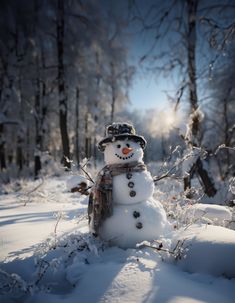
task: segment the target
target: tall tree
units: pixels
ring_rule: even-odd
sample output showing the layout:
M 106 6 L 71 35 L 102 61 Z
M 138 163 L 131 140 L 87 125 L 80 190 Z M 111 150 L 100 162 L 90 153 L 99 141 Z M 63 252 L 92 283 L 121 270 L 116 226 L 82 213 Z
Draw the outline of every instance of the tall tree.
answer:
M 210 97 L 208 101 L 208 109 L 212 115 L 208 115 L 208 126 L 204 140 L 210 150 L 214 152 L 216 151 L 216 156 L 220 170 L 221 179 L 224 180 L 234 175 L 235 171 L 235 167 L 233 159 L 235 151 L 233 150 L 235 142 L 235 88 L 235 73 L 233 68 L 232 68 L 235 62 L 234 49 L 235 47 L 233 43 L 229 56 L 225 56 L 221 61 L 218 68 L 213 72 L 213 76 L 209 81 L 208 85 L 210 89 Z
M 64 0 L 57 0 L 57 44 L 58 66 L 58 86 L 59 108 L 59 116 L 61 136 L 62 141 L 63 153 L 62 163 L 68 168 L 72 167 L 69 160 L 70 158 L 70 149 L 68 132 L 67 123 L 67 110 L 68 112 L 67 98 L 65 84 L 65 79 L 64 56 L 64 46 L 65 24 L 65 17 Z
M 152 47 L 149 52 L 141 60 L 150 59 L 151 64 L 150 69 L 154 72 L 163 72 L 167 76 L 171 75 L 177 84 L 176 95 L 172 98 L 175 102 L 176 109 L 183 100 L 187 101 L 189 106 L 190 128 L 186 138 L 189 148 L 197 147 L 201 145 L 202 132 L 201 128 L 201 114 L 199 108 L 202 102 L 203 97 L 199 89 L 208 74 L 208 68 L 210 63 L 210 59 L 206 62 L 202 55 L 201 51 L 206 49 L 207 55 L 210 48 L 207 41 L 210 41 L 211 33 L 207 26 L 213 24 L 216 29 L 216 33 L 219 37 L 223 30 L 219 24 L 214 24 L 213 17 L 220 12 L 220 23 L 227 22 L 228 10 L 235 9 L 233 5 L 224 4 L 221 0 L 215 5 L 206 1 L 190 0 L 185 1 L 175 0 L 166 2 L 158 1 L 154 2 L 150 1 L 147 9 L 142 13 L 143 4 L 139 1 L 134 1 L 132 6 L 135 16 L 135 20 L 141 22 L 141 26 L 149 36 L 147 38 L 153 37 Z M 213 196 L 216 192 L 213 182 L 206 169 L 203 168 L 203 163 L 199 157 L 193 168 L 189 173 L 189 178 L 184 179 L 184 185 L 185 189 L 190 188 L 190 180 L 194 173 L 198 173 L 204 185 L 204 190 L 208 196 Z M 233 28 L 233 24 L 228 25 L 228 31 Z M 200 36 L 196 34 L 200 31 Z M 230 16 L 233 15 L 230 10 Z M 211 59 L 213 55 L 211 51 Z
M 47 149 L 57 161 L 63 153 L 63 163 L 66 167 L 70 167 L 70 156 L 76 154 L 77 161 L 85 156 L 85 149 L 88 156 L 97 156 L 95 146 L 104 124 L 110 121 L 110 113 L 116 114 L 127 101 L 125 91 L 127 87 L 126 74 L 121 72 L 127 64 L 127 58 L 125 42 L 120 34 L 116 34 L 116 23 L 107 10 L 92 0 L 84 1 L 66 1 L 62 0 L 52 1 L 31 1 L 23 0 L 19 3 L 12 0 L 3 0 L 0 5 L 0 114 L 0 153 L 3 167 L 7 167 L 8 163 L 17 164 L 21 169 L 25 164 L 29 169 L 34 168 L 37 176 L 43 164 L 41 154 Z M 112 61 L 116 77 L 112 77 L 112 85 L 115 90 L 115 96 L 112 109 L 112 95 L 110 83 L 111 70 L 109 65 Z M 19 127 L 13 126 L 13 121 L 18 123 Z M 110 40 L 115 37 L 111 46 Z M 59 105 L 55 107 L 55 99 Z

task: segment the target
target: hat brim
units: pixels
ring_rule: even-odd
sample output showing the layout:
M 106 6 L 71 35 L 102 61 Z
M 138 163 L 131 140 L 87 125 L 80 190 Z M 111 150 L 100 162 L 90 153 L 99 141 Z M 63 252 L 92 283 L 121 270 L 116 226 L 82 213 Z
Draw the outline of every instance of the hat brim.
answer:
M 145 149 L 146 143 L 147 143 L 144 137 L 136 135 L 128 134 L 119 134 L 121 135 L 116 135 L 107 137 L 101 140 L 98 144 L 98 149 L 103 152 L 104 152 L 106 144 L 112 142 L 114 142 L 118 140 L 122 140 L 127 139 L 132 140 L 136 142 L 140 143 L 141 148 L 144 149 Z

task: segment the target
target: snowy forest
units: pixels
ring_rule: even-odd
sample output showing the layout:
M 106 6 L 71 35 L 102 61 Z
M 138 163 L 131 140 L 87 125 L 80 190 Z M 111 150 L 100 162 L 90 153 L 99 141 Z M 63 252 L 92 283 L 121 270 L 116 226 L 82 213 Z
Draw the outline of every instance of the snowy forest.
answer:
M 190 114 L 197 113 L 192 126 L 195 143 L 213 154 L 223 143 L 227 148 L 220 151 L 214 158 L 219 169 L 221 179 L 225 179 L 234 174 L 233 153 L 230 149 L 234 146 L 234 78 L 232 66 L 234 65 L 234 2 L 210 4 L 206 2 L 169 1 L 169 5 L 150 2 L 143 7 L 142 2 L 126 1 L 122 4 L 126 10 L 123 14 L 121 5 L 112 5 L 107 1 L 38 1 L 1 1 L 1 14 L 0 109 L 0 162 L 1 172 L 13 171 L 17 178 L 25 174 L 37 177 L 43 165 L 43 157 L 47 152 L 54 161 L 61 161 L 65 166 L 70 167 L 70 160 L 77 164 L 84 158 L 92 158 L 93 162 L 100 158 L 95 145 L 104 132 L 104 126 L 113 121 L 126 120 L 135 124 L 145 135 L 151 147 L 146 156 L 147 161 L 165 160 L 178 144 L 183 145 L 180 130 L 180 123 L 190 124 Z M 129 60 L 130 47 L 137 35 L 146 46 L 137 62 L 157 79 L 160 73 L 175 85 L 166 93 L 170 106 L 169 112 L 171 125 L 159 125 L 158 118 L 161 114 L 155 110 L 142 114 L 135 110 L 129 111 L 129 90 L 133 83 L 139 67 Z M 173 117 L 179 111 L 183 112 L 183 119 L 175 125 Z
M 119 0 L 20 0 L 1 0 L 0 5 L 0 298 L 4 303 L 23 302 L 83 302 L 94 303 L 101 302 L 218 303 L 233 303 L 235 295 L 235 65 L 235 0 Z M 90 211 L 90 202 L 99 187 L 97 183 L 107 165 L 115 165 L 105 153 L 113 143 L 119 163 L 123 160 L 129 163 L 128 155 L 143 164 L 127 177 L 132 202 L 135 198 L 139 207 L 127 204 L 124 213 L 133 213 L 136 230 L 131 232 L 123 216 L 115 214 L 115 206 L 110 220 L 117 215 L 118 226 L 107 223 L 108 236 L 92 234 Z M 143 90 L 141 104 L 137 102 L 141 81 L 154 82 L 154 104 L 149 101 L 150 86 Z M 123 229 L 131 238 L 123 245 L 115 241 L 116 231 Z M 124 182 L 117 188 L 125 201 Z M 113 203 L 118 200 L 114 182 L 113 177 Z M 138 235 L 135 248 L 131 244 L 137 230 Z M 130 180 L 136 173 L 146 177 Z M 155 223 L 145 231 L 152 219 Z M 138 198 L 138 189 L 144 198 Z M 119 155 L 118 148 L 122 148 L 123 154 Z M 109 139 L 110 131 L 115 139 Z M 144 200 L 148 206 L 141 206 Z M 143 238 L 138 238 L 141 231 Z

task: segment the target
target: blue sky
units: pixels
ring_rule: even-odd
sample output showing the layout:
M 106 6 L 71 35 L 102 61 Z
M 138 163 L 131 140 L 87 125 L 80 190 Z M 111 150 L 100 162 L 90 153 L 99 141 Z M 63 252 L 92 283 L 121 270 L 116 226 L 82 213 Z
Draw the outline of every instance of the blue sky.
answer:
M 136 109 L 143 110 L 153 108 L 162 108 L 166 107 L 168 103 L 166 95 L 163 90 L 167 89 L 166 87 L 166 80 L 160 77 L 157 82 L 152 75 L 148 74 L 143 75 L 140 71 L 135 78 L 134 82 L 130 90 L 129 95 L 131 103 L 131 108 Z
M 154 33 L 150 32 L 142 31 L 142 25 L 138 23 L 130 23 L 126 33 L 128 38 L 129 64 L 135 66 L 136 72 L 132 86 L 129 91 L 129 95 L 131 103 L 131 109 L 147 110 L 154 108 L 160 109 L 167 108 L 169 105 L 165 91 L 170 93 L 173 88 L 170 82 L 169 86 L 169 79 L 164 78 L 162 74 L 158 74 L 154 75 L 154 72 L 147 72 L 146 68 L 149 64 L 148 59 L 140 65 L 140 59 L 147 54 L 148 54 L 154 40 Z M 143 1 L 139 3 L 143 6 L 142 9 L 143 9 L 145 5 Z M 149 59 L 154 53 L 149 54 Z M 153 0 L 149 0 L 150 2 Z
M 129 64 L 134 66 L 136 68 L 136 72 L 132 86 L 129 91 L 129 96 L 131 103 L 130 109 L 146 110 L 154 108 L 160 109 L 167 108 L 168 104 L 166 95 L 163 90 L 167 90 L 170 94 L 173 86 L 169 84 L 169 78 L 165 79 L 162 75 L 155 75 L 152 73 L 146 71 L 146 61 L 139 66 L 140 58 L 148 54 L 149 54 L 147 61 L 154 53 L 149 53 L 155 38 L 155 31 L 143 31 L 143 24 L 137 20 L 134 20 L 133 17 L 136 13 L 133 7 L 131 11 L 128 11 L 128 1 L 126 0 L 113 1 L 107 0 L 102 0 L 104 7 L 112 7 L 112 11 L 115 11 L 119 17 L 123 14 L 126 14 L 125 18 L 129 18 L 130 22 L 124 32 L 125 32 L 124 37 L 126 38 Z M 141 0 L 137 1 L 140 12 L 144 15 L 150 6 L 155 3 L 155 0 Z M 163 42 L 160 46 L 163 47 Z

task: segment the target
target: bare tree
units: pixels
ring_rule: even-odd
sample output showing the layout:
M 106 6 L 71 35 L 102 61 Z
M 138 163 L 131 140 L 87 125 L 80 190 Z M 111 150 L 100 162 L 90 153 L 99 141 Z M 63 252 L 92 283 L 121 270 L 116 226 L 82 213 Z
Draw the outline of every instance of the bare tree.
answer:
M 128 99 L 124 92 L 127 88 L 126 74 L 121 71 L 128 70 L 126 47 L 121 35 L 115 35 L 115 43 L 110 46 L 110 40 L 116 27 L 115 22 L 110 16 L 108 11 L 92 0 L 84 1 L 66 1 L 62 0 L 52 1 L 31 1 L 23 0 L 19 2 L 3 0 L 0 5 L 1 22 L 0 33 L 0 150 L 1 168 L 9 168 L 8 163 L 19 166 L 20 174 L 25 173 L 24 165 L 37 176 L 43 165 L 41 154 L 48 149 L 56 160 L 63 154 L 62 163 L 69 168 L 71 155 L 75 153 L 78 163 L 85 155 L 97 157 L 95 144 L 104 124 L 110 121 L 111 110 L 115 114 Z M 109 65 L 112 61 L 115 71 L 110 82 L 111 69 Z M 111 81 L 114 93 L 112 100 Z
M 208 122 L 210 126 L 206 133 L 205 142 L 214 153 L 218 161 L 218 165 L 220 170 L 221 179 L 224 180 L 233 175 L 235 171 L 234 160 L 233 162 L 234 154 L 233 148 L 235 143 L 235 112 L 234 108 L 235 102 L 235 89 L 234 91 L 235 83 L 235 76 L 234 69 L 230 67 L 234 65 L 235 59 L 233 52 L 234 50 L 234 43 L 231 52 L 231 57 L 225 57 L 220 64 L 220 67 L 213 73 L 213 77 L 209 80 L 210 94 L 210 98 L 208 102 L 210 108 L 211 116 L 208 117 Z M 218 149 L 219 146 L 224 146 L 225 148 Z M 213 140 L 209 139 L 213 136 Z
M 79 89 L 77 86 L 76 91 L 76 97 L 75 114 L 75 151 L 77 163 L 78 165 L 80 162 L 80 147 L 79 130 L 80 126 L 79 124 L 80 120 L 79 109 Z
M 149 52 L 142 57 L 142 61 L 148 60 L 151 64 L 150 69 L 155 73 L 163 72 L 167 76 L 171 75 L 176 78 L 178 83 L 175 96 L 172 99 L 175 103 L 176 110 L 183 99 L 189 103 L 190 129 L 189 135 L 185 138 L 189 149 L 190 148 L 201 146 L 202 131 L 201 126 L 202 121 L 199 107 L 202 97 L 199 98 L 199 91 L 198 86 L 206 82 L 210 60 L 202 64 L 199 60 L 204 57 L 200 54 L 203 47 L 208 53 L 210 49 L 208 42 L 212 40 L 212 34 L 219 39 L 221 35 L 227 39 L 232 38 L 232 29 L 234 29 L 234 23 L 229 24 L 225 29 L 221 27 L 221 24 L 216 23 L 212 18 L 219 12 L 225 23 L 228 15 L 224 12 L 235 8 L 232 3 L 224 5 L 223 0 L 216 5 L 212 3 L 208 4 L 206 1 L 190 0 L 185 1 L 173 0 L 166 3 L 161 1 L 150 2 L 148 8 L 143 12 L 141 2 L 135 1 L 132 2 L 132 10 L 134 13 L 134 20 L 140 24 L 144 33 L 152 35 L 153 42 Z M 187 189 L 191 187 L 191 179 L 196 172 L 199 176 L 203 184 L 205 192 L 208 196 L 214 196 L 216 192 L 212 179 L 207 170 L 203 165 L 203 162 L 199 156 L 188 176 L 184 181 L 184 188 Z M 199 31 L 204 34 L 197 35 Z M 213 29 L 209 28 L 213 24 Z
M 64 45 L 65 23 L 65 19 L 64 0 L 57 0 L 57 44 L 58 66 L 58 83 L 59 105 L 59 109 L 60 127 L 62 143 L 63 150 L 63 154 L 62 163 L 69 169 L 71 165 L 69 160 L 70 158 L 70 149 L 68 132 L 67 125 L 67 113 L 68 109 L 66 92 L 65 85 L 64 59 Z

